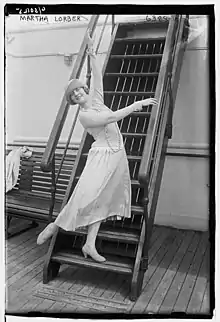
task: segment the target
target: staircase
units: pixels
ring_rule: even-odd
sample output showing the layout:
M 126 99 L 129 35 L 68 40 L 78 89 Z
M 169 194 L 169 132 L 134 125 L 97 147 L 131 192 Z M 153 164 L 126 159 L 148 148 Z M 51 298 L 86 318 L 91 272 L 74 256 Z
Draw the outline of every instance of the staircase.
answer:
M 46 283 L 57 275 L 61 264 L 76 265 L 109 271 L 127 275 L 131 282 L 131 289 L 130 296 L 131 300 L 136 300 L 140 293 L 144 275 L 148 266 L 148 252 L 164 164 L 167 143 L 172 134 L 172 121 L 173 109 L 177 90 L 181 65 L 187 37 L 185 26 L 188 20 L 179 16 L 171 17 L 170 22 L 134 25 L 121 24 L 115 26 L 108 54 L 103 68 L 104 94 L 105 104 L 114 111 L 131 104 L 135 101 L 150 97 L 156 97 L 159 101 L 158 107 L 148 106 L 140 112 L 135 112 L 118 123 L 122 134 L 129 164 L 132 188 L 132 199 L 131 218 L 117 221 L 107 221 L 102 223 L 98 235 L 96 244 L 98 252 L 106 258 L 106 262 L 98 263 L 90 259 L 85 259 L 82 255 L 81 249 L 85 242 L 87 229 L 80 229 L 74 232 L 65 232 L 60 228 L 54 236 L 51 241 L 45 262 L 42 282 Z M 63 206 L 66 204 L 83 170 L 93 138 L 88 134 L 84 133 L 67 191 L 63 201 Z

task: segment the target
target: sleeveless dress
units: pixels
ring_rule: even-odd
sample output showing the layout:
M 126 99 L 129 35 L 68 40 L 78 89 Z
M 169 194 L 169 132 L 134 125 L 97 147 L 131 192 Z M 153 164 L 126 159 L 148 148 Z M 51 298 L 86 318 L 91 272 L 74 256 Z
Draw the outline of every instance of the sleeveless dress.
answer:
M 95 140 L 90 148 L 84 169 L 74 190 L 68 202 L 61 211 L 54 223 L 61 228 L 68 231 L 73 231 L 77 228 L 87 226 L 95 222 L 116 219 L 129 218 L 131 215 L 131 183 L 127 157 L 123 143 L 123 139 L 119 129 L 117 123 L 112 123 L 105 126 L 87 129 L 87 132 L 91 134 Z M 104 104 L 102 83 L 94 78 L 94 87 L 92 96 L 91 107 L 98 113 L 102 113 L 102 111 L 110 110 Z M 79 120 L 81 113 L 86 113 L 86 111 L 79 111 Z

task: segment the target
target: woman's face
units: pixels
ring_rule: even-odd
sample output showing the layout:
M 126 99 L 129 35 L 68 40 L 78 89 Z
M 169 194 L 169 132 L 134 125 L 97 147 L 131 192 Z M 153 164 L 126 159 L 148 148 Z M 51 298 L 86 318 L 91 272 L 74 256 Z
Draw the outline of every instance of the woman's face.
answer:
M 73 101 L 77 104 L 81 105 L 85 104 L 88 100 L 88 95 L 87 95 L 82 87 L 78 88 L 77 88 L 72 91 L 72 93 L 71 97 Z

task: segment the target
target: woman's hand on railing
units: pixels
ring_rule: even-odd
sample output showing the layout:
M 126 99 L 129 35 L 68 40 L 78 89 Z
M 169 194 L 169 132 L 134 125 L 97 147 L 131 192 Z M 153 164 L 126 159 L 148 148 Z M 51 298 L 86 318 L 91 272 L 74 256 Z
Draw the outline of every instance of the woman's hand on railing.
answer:
M 140 111 L 142 110 L 144 106 L 152 105 L 156 105 L 158 104 L 158 100 L 154 98 L 149 98 L 147 99 L 141 100 L 134 103 L 134 111 Z
M 95 33 L 92 38 L 90 35 L 91 32 L 90 29 L 88 29 L 86 35 L 87 46 L 88 46 L 87 52 L 88 54 L 92 53 L 93 55 L 94 51 L 94 47 L 95 37 Z

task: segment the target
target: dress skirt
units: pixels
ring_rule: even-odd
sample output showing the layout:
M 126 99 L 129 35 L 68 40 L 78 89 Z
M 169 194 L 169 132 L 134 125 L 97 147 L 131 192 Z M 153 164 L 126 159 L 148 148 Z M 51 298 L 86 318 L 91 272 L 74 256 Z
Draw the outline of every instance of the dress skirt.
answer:
M 76 186 L 68 202 L 61 211 L 55 221 L 56 225 L 67 231 L 73 231 L 77 228 L 87 226 L 93 223 L 110 219 L 120 219 L 131 216 L 131 184 L 128 163 L 126 153 L 124 147 L 120 150 L 114 153 L 109 147 L 92 147 L 89 152 L 87 160 L 84 169 Z

